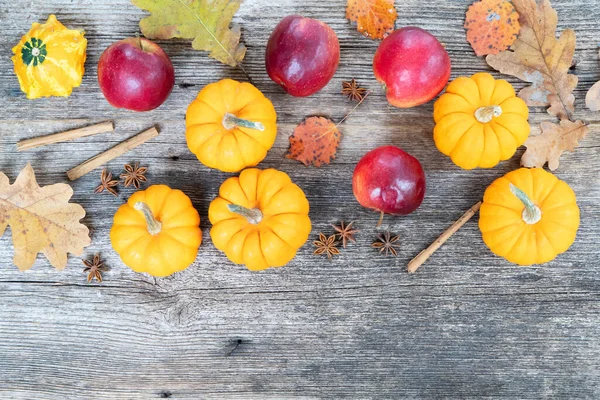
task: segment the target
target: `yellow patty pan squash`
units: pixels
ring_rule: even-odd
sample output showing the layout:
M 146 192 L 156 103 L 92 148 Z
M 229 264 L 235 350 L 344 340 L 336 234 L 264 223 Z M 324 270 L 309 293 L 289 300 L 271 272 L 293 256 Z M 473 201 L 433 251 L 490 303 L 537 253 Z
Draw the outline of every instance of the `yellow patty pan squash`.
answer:
M 272 103 L 256 87 L 249 83 L 236 81 L 231 79 L 224 79 L 218 82 L 210 84 L 202 89 L 195 100 L 188 107 L 186 115 L 186 139 L 190 151 L 196 155 L 200 162 L 209 167 L 226 172 L 238 172 L 247 167 L 255 166 L 265 158 L 268 150 L 273 146 L 277 134 L 276 113 Z
M 249 270 L 262 270 L 267 268 L 284 266 L 293 259 L 297 251 L 307 240 L 311 230 L 311 222 L 309 218 L 309 203 L 303 191 L 291 181 L 290 177 L 283 172 L 273 169 L 263 170 L 252 168 L 241 172 L 239 176 L 227 179 L 220 188 L 219 195 L 209 206 L 209 219 L 213 226 L 210 233 L 213 242 L 218 249 L 224 252 L 231 261 L 237 264 L 245 264 Z
M 492 252 L 513 263 L 521 265 L 539 264 L 548 262 L 567 250 L 574 242 L 580 221 L 580 212 L 576 202 L 576 197 L 569 185 L 552 174 L 540 168 L 529 169 L 522 168 L 511 172 L 493 182 L 486 190 L 480 212 L 479 226 L 486 244 Z
M 112 246 L 126 265 L 136 272 L 146 272 L 154 276 L 163 277 L 185 269 L 194 262 L 203 237 L 199 227 L 200 217 L 190 200 L 182 191 L 173 189 L 163 185 L 152 185 L 147 190 L 136 192 L 129 198 L 128 202 L 120 207 L 114 217 L 114 221 L 110 234 Z
M 84 37 L 84 33 L 78 30 L 69 30 L 58 21 L 54 15 L 50 15 L 45 24 L 33 23 L 31 29 L 12 50 L 13 54 L 14 71 L 18 78 L 21 89 L 31 99 L 53 96 L 61 96 L 66 97 L 70 95 L 74 87 L 78 87 L 81 83 L 84 72 L 84 65 L 86 58 L 87 41 Z
M 451 82 L 442 96 L 434 103 L 434 119 L 436 124 L 434 130 L 434 140 L 439 151 L 450 157 L 455 164 L 464 169 L 489 168 L 496 166 L 499 162 L 511 158 L 518 147 L 524 144 L 530 133 L 528 121 L 529 110 L 525 102 L 516 96 L 511 84 L 502 79 L 495 80 L 489 73 L 478 73 L 470 77 L 459 77 Z

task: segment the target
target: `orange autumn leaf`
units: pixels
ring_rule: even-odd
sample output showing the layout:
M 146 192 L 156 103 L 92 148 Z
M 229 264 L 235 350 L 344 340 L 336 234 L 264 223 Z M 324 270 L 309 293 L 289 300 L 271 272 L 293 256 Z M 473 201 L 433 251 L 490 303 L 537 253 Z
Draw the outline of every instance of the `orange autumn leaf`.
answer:
M 374 39 L 382 39 L 394 30 L 394 25 L 397 18 L 397 13 L 394 4 L 394 0 L 347 0 L 346 18 L 351 21 L 357 23 L 357 30 L 365 36 Z
M 464 26 L 467 32 L 467 39 L 471 45 L 477 56 L 492 54 L 496 54 L 507 49 L 513 44 L 517 37 L 520 29 L 519 19 L 519 15 L 511 3 L 504 0 L 483 0 L 473 3 L 468 9 Z
M 289 137 L 290 145 L 289 151 L 287 157 L 301 162 L 307 166 L 312 165 L 319 167 L 324 164 L 328 164 L 334 158 L 341 139 L 341 134 L 333 121 L 323 117 L 309 117 L 299 125 L 295 129 L 293 134 Z

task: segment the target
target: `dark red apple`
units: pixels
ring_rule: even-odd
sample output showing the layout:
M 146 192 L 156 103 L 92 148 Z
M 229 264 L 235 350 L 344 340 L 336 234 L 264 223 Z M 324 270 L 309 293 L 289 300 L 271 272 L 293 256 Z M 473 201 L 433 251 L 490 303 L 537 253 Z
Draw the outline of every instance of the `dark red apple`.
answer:
M 408 108 L 426 103 L 438 95 L 448 82 L 451 70 L 451 62 L 447 52 L 434 35 L 418 27 L 406 27 L 393 32 L 382 41 L 374 57 L 373 68 L 376 79 L 384 84 L 386 88 L 388 102 L 392 105 L 401 108 Z
M 414 157 L 397 147 L 393 146 L 382 146 L 367 153 L 358 163 L 353 173 L 353 191 L 356 198 L 362 206 L 384 213 L 396 215 L 406 215 L 416 210 L 423 201 L 426 189 L 426 181 L 423 169 L 419 161 Z
M 302 97 L 311 95 L 319 91 L 331 80 L 337 69 L 340 57 L 340 49 L 337 34 L 325 23 L 317 20 L 296 15 L 292 15 L 283 19 L 275 28 L 268 41 L 266 51 L 266 67 L 269 77 L 291 95 Z
M 98 66 L 98 78 L 100 87 L 105 97 L 110 104 L 118 108 L 123 108 L 135 111 L 148 111 L 158 107 L 169 97 L 174 85 L 174 71 L 172 63 L 166 53 L 156 44 L 144 38 L 128 38 L 115 43 L 108 47 L 101 55 Z

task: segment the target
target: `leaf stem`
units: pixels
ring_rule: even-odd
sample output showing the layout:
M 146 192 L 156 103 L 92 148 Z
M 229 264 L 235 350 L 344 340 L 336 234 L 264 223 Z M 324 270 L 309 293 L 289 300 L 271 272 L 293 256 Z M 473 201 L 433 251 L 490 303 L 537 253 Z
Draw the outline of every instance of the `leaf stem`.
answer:
M 319 139 L 329 134 L 333 131 L 334 128 L 337 129 L 346 119 L 350 117 L 350 116 L 364 101 L 364 100 L 374 91 L 370 90 L 365 93 L 365 94 L 363 98 L 356 104 L 354 108 L 349 111 L 335 126 L 335 127 L 329 129 L 325 132 L 314 139 Z
M 341 124 L 358 108 L 364 101 L 364 100 L 374 91 L 371 90 L 367 91 L 361 100 L 356 104 L 354 108 L 347 113 L 336 125 L 337 128 L 340 124 Z

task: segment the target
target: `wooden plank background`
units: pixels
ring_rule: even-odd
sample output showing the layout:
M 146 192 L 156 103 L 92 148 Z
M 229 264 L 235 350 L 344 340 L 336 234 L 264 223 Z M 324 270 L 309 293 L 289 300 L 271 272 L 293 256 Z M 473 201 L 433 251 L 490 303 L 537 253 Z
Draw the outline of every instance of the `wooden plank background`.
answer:
M 560 29 L 573 28 L 577 34 L 577 118 L 588 122 L 592 131 L 575 153 L 564 155 L 557 175 L 568 182 L 577 194 L 583 221 L 574 247 L 548 265 L 518 268 L 491 254 L 483 244 L 474 218 L 414 275 L 406 274 L 406 263 L 479 199 L 491 181 L 518 166 L 520 154 L 492 170 L 461 171 L 437 151 L 432 140 L 432 103 L 403 111 L 389 106 L 372 73 L 371 61 L 378 44 L 361 36 L 345 19 L 345 1 L 246 0 L 236 17 L 248 50 L 244 64 L 258 87 L 273 101 L 279 116 L 279 137 L 261 167 L 275 167 L 288 173 L 308 194 L 314 228 L 311 240 L 340 220 L 357 221 L 358 241 L 332 261 L 314 256 L 309 242 L 288 267 L 255 273 L 231 264 L 210 242 L 207 208 L 227 174 L 202 167 L 185 146 L 184 111 L 203 86 L 224 77 L 244 80 L 243 74 L 191 49 L 189 41 L 159 42 L 175 63 L 176 87 L 167 102 L 154 112 L 136 113 L 114 109 L 104 99 L 97 85 L 97 62 L 102 51 L 113 42 L 136 34 L 144 13 L 125 0 L 33 0 L 26 2 L 0 0 L 0 169 L 13 180 L 29 161 L 42 185 L 68 181 L 64 172 L 95 154 L 156 123 L 162 135 L 107 166 L 118 174 L 124 163 L 138 161 L 149 167 L 149 183 L 164 183 L 188 193 L 202 216 L 203 243 L 196 262 L 187 270 L 162 280 L 135 273 L 123 265 L 111 248 L 108 235 L 114 213 L 133 191 L 122 189 L 119 198 L 93 194 L 100 170 L 74 182 L 74 200 L 85 207 L 93 243 L 84 254 L 88 258 L 98 251 L 111 268 L 102 284 L 87 284 L 80 259 L 71 256 L 67 270 L 58 272 L 40 257 L 32 270 L 21 273 L 12 264 L 12 245 L 8 231 L 0 240 L 0 395 L 4 398 L 61 399 L 152 399 L 413 398 L 600 399 L 600 198 L 598 133 L 600 114 L 584 110 L 584 94 L 600 76 L 598 55 L 600 0 L 554 0 Z M 428 193 L 421 208 L 409 217 L 385 217 L 383 228 L 402 235 L 399 258 L 382 258 L 369 246 L 378 232 L 377 215 L 360 207 L 352 195 L 351 180 L 354 165 L 366 151 L 387 143 L 399 146 L 422 160 L 428 179 Z M 295 13 L 324 20 L 338 33 L 342 49 L 340 66 L 331 84 L 310 98 L 291 98 L 266 77 L 263 52 L 270 33 L 281 17 Z M 89 43 L 85 78 L 71 97 L 28 101 L 21 92 L 10 61 L 11 49 L 34 21 L 44 21 L 51 12 L 70 28 L 85 29 Z M 322 168 L 308 168 L 284 157 L 292 130 L 305 116 L 317 114 L 339 120 L 353 105 L 339 94 L 342 80 L 353 78 L 376 92 L 342 125 L 343 139 L 335 162 Z M 470 49 L 462 27 L 469 0 L 398 0 L 398 26 L 418 25 L 434 33 L 447 47 L 453 63 L 452 77 L 490 70 Z M 15 144 L 18 140 L 110 119 L 115 121 L 117 132 L 17 154 Z M 530 119 L 535 130 L 550 117 L 543 108 L 534 108 Z M 524 84 L 508 77 L 517 88 Z

